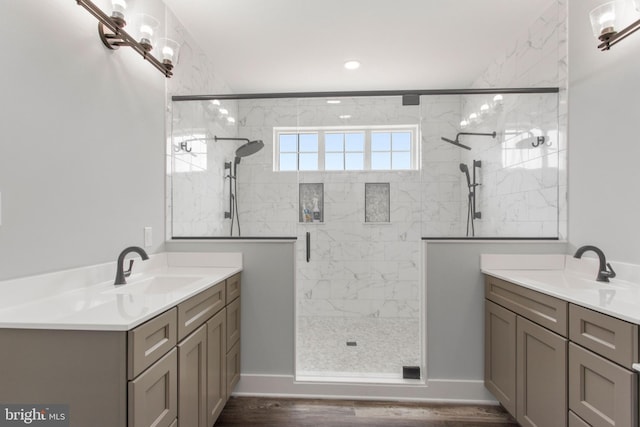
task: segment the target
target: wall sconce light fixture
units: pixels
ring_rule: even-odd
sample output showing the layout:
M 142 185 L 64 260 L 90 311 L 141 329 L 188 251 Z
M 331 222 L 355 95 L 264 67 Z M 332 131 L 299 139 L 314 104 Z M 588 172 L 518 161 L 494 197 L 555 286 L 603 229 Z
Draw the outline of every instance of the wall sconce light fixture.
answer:
M 168 78 L 173 75 L 172 70 L 178 55 L 179 45 L 176 41 L 165 38 L 159 39 L 156 46 L 155 39 L 159 21 L 149 15 L 139 14 L 132 19 L 132 35 L 123 29 L 127 24 L 125 15 L 126 9 L 126 0 L 111 0 L 112 6 L 112 15 L 110 16 L 105 13 L 90 0 L 76 0 L 78 5 L 82 6 L 98 20 L 98 31 L 100 38 L 105 46 L 110 49 L 117 49 L 121 46 L 129 46 Z M 152 50 L 160 52 L 161 60 L 152 55 Z
M 632 15 L 629 9 L 635 6 L 635 10 L 640 12 L 640 0 L 618 0 L 603 4 L 593 9 L 590 13 L 591 24 L 594 34 L 601 42 L 597 48 L 603 51 L 609 50 L 611 46 L 616 44 L 630 35 L 640 29 L 640 18 L 625 27 L 624 18 Z

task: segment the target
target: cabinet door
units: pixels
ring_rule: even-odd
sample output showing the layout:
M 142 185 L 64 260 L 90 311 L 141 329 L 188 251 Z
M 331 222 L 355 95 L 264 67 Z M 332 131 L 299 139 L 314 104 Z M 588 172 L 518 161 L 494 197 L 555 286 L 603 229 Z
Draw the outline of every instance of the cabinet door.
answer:
M 206 326 L 203 325 L 178 344 L 178 368 L 179 372 L 178 393 L 178 419 L 181 427 L 207 427 L 206 389 L 207 349 L 206 341 L 207 337 Z
M 637 382 L 635 374 L 571 342 L 569 346 L 569 403 L 571 410 L 591 425 L 595 427 L 617 426 L 637 426 Z
M 226 310 L 225 308 L 207 322 L 207 410 L 208 416 L 207 425 L 212 427 L 217 418 L 220 414 L 227 400 L 226 365 Z
M 240 298 L 238 298 L 235 300 L 226 307 L 227 317 L 227 340 L 226 347 L 231 348 L 240 338 L 241 313 L 241 309 Z
M 177 352 L 175 348 L 171 351 L 134 380 L 129 382 L 129 427 L 168 427 L 175 421 L 178 412 L 177 407 Z
M 514 416 L 516 415 L 516 314 L 488 300 L 485 300 L 485 361 L 484 378 L 485 386 L 505 408 L 509 412 Z
M 227 395 L 230 396 L 234 388 L 240 379 L 240 341 L 238 341 L 232 348 L 228 350 L 226 357 L 227 361 L 226 360 L 227 370 L 226 376 L 227 384 Z
M 567 348 L 567 340 L 552 332 L 521 317 L 517 317 L 517 399 L 516 418 L 522 427 L 545 427 L 549 426 L 560 427 L 566 426 L 568 410 L 567 401 L 567 370 L 566 366 Z

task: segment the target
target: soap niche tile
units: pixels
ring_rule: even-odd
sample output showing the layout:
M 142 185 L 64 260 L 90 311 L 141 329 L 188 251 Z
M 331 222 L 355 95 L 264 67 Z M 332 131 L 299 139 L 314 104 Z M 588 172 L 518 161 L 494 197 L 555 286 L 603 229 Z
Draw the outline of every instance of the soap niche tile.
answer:
M 365 183 L 365 222 L 370 222 L 379 223 L 390 222 L 390 183 Z
M 299 222 L 308 223 L 320 223 L 324 222 L 324 183 L 299 183 Z

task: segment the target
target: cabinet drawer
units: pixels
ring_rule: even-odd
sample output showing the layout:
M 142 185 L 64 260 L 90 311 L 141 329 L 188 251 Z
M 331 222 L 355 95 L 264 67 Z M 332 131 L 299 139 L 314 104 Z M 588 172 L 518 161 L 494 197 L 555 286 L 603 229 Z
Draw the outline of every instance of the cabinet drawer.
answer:
M 127 332 L 128 340 L 128 360 L 127 369 L 128 379 L 130 380 L 136 377 L 171 349 L 174 347 L 177 341 L 177 310 L 174 307 L 166 312 Z
M 567 337 L 567 322 L 568 302 L 519 286 L 486 274 L 485 279 L 485 292 L 486 298 L 526 318 L 559 334 L 564 337 Z
M 178 341 L 180 341 L 200 326 L 221 309 L 225 306 L 225 282 L 223 281 L 213 286 L 178 305 Z
M 129 420 L 128 425 L 132 427 L 170 427 L 177 417 L 178 384 L 177 379 L 177 351 L 174 347 L 171 351 L 134 380 L 129 382 L 128 389 L 129 412 L 128 416 Z
M 635 374 L 571 342 L 569 348 L 569 408 L 590 425 L 595 426 L 637 426 L 637 382 Z
M 227 352 L 226 361 L 226 368 L 227 396 L 231 396 L 233 390 L 236 385 L 240 379 L 240 342 L 238 342 Z
M 588 349 L 627 368 L 632 370 L 632 364 L 638 361 L 638 326 L 598 312 L 575 305 L 570 303 L 569 316 L 569 329 L 570 339 Z
M 240 290 L 241 284 L 240 277 L 240 273 L 239 273 L 231 277 L 226 280 L 226 293 L 227 303 L 232 301 L 240 296 Z
M 226 346 L 228 350 L 239 340 L 240 336 L 241 308 L 240 299 L 238 298 L 228 305 L 226 309 Z

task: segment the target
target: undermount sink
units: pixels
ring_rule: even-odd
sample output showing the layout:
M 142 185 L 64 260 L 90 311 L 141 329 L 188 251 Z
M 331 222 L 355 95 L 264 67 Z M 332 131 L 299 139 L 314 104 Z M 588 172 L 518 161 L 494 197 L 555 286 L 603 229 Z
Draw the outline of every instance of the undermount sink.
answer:
M 191 285 L 193 283 L 203 279 L 203 277 L 197 276 L 154 276 L 150 277 L 122 285 L 118 285 L 111 289 L 104 291 L 104 293 L 125 294 L 160 294 L 169 293 Z

